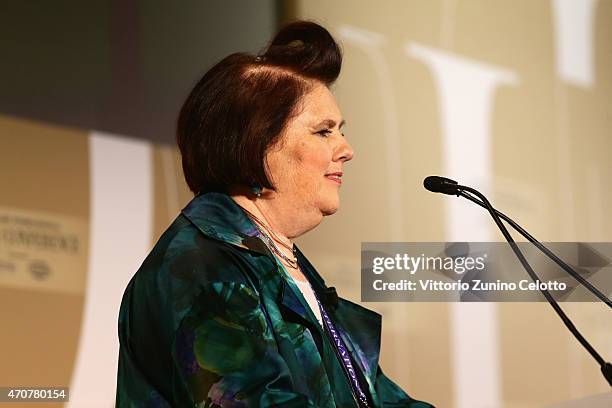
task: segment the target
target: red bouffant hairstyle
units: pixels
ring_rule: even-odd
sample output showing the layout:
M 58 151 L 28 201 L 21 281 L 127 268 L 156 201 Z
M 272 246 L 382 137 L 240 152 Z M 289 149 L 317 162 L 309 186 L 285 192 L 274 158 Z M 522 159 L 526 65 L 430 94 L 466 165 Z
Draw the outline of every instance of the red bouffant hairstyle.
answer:
M 180 112 L 177 125 L 177 141 L 182 157 L 182 164 L 186 182 L 195 195 L 210 191 L 224 192 L 229 185 L 258 185 L 270 189 L 274 188 L 265 170 L 265 155 L 269 147 L 276 143 L 290 118 L 295 114 L 301 98 L 310 91 L 316 81 L 329 87 L 337 78 L 341 70 L 342 54 L 337 43 L 326 29 L 313 22 L 297 21 L 287 25 L 278 32 L 264 52 L 257 56 L 244 53 L 236 53 L 228 56 L 211 68 L 195 86 L 187 98 Z

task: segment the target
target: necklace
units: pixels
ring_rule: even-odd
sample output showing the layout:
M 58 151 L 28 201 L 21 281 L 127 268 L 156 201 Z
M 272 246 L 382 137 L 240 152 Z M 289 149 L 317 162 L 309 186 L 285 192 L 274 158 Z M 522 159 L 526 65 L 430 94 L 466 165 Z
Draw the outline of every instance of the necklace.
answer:
M 298 263 L 296 255 L 296 251 L 294 247 L 292 251 L 293 259 L 290 258 L 281 251 L 276 244 L 272 238 L 262 229 L 258 227 L 259 230 L 267 243 L 268 248 L 274 253 L 283 259 L 288 265 L 294 269 L 298 269 Z
M 254 221 L 257 228 L 263 237 L 266 244 L 270 250 L 282 259 L 291 267 L 298 270 L 298 265 L 295 246 L 290 246 L 286 244 L 262 221 L 252 213 L 243 207 L 241 207 L 252 220 Z M 284 247 L 292 252 L 293 259 L 284 254 L 276 244 L 275 240 Z M 276 239 L 276 240 L 272 238 L 273 235 Z

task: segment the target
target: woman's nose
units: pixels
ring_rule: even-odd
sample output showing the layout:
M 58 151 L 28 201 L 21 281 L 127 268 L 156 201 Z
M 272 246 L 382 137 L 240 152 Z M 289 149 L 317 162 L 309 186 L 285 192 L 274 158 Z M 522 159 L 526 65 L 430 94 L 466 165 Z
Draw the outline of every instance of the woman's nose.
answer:
M 344 136 L 340 136 L 340 140 L 335 152 L 334 157 L 334 161 L 343 161 L 343 162 L 351 160 L 353 158 L 354 152 L 351 146 L 348 142 Z

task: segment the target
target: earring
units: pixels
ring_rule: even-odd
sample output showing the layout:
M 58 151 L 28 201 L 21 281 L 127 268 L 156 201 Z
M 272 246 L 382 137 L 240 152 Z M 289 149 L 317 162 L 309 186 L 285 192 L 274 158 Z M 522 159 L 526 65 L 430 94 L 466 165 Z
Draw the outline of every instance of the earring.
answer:
M 253 184 L 251 187 L 251 189 L 254 195 L 258 198 L 260 198 L 261 197 L 262 187 L 256 184 Z

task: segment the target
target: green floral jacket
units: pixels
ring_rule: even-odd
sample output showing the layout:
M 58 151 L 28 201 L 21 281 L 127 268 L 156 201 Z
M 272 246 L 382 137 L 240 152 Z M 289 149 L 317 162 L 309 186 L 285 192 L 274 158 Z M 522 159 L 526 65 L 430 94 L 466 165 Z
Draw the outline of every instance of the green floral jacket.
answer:
M 229 196 L 218 193 L 207 193 L 194 198 L 164 233 L 126 288 L 119 313 L 119 336 L 120 344 L 116 407 L 356 407 L 349 384 L 331 343 L 298 289 L 258 235 L 255 226 Z M 355 362 L 364 374 L 363 383 L 369 390 L 375 407 L 399 407 L 426 408 L 432 405 L 414 400 L 384 375 L 378 364 L 381 327 L 381 315 L 337 297 L 336 302 L 330 301 L 328 311 Z M 330 293 L 323 280 L 306 258 L 298 250 L 298 260 L 304 273 L 320 297 Z

